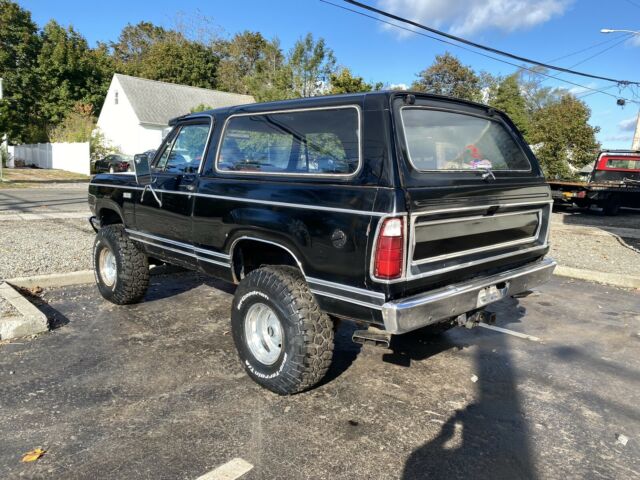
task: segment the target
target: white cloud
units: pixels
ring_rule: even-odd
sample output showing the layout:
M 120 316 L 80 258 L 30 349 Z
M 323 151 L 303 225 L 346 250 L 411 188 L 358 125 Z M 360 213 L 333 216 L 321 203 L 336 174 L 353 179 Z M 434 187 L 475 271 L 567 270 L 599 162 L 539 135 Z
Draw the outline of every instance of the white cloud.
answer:
M 635 131 L 636 126 L 638 118 L 636 116 L 623 120 L 618 123 L 619 130 L 622 131 Z
M 530 28 L 548 21 L 554 17 L 561 16 L 574 0 L 377 0 L 378 5 L 382 9 L 438 29 L 445 29 L 457 35 L 469 35 L 483 30 L 494 28 L 507 32 Z M 409 33 L 397 30 L 402 37 Z
M 390 89 L 393 90 L 408 90 L 409 88 L 407 84 L 403 83 L 399 83 L 397 84 L 391 84 L 387 87 Z
M 634 35 L 629 42 L 632 46 L 640 46 L 640 35 Z

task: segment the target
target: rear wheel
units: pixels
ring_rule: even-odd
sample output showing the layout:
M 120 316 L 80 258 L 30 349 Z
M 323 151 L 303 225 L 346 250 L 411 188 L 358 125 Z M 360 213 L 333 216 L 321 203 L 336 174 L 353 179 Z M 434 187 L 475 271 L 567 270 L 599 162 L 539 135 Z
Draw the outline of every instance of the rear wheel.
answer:
M 94 244 L 94 266 L 96 282 L 101 295 L 106 299 L 118 305 L 135 303 L 141 300 L 146 292 L 149 281 L 149 263 L 146 255 L 127 235 L 122 225 L 107 225 L 98 231 Z
M 231 317 L 233 337 L 240 358 L 248 374 L 254 381 L 272 391 L 282 395 L 294 394 L 312 387 L 322 380 L 332 361 L 334 342 L 334 334 L 332 322 L 328 316 L 320 310 L 301 273 L 293 267 L 283 266 L 276 267 L 268 266 L 251 271 L 240 283 L 235 293 Z
M 604 207 L 603 211 L 605 215 L 612 216 L 618 215 L 621 205 L 621 199 L 619 195 L 612 195 L 608 200 Z

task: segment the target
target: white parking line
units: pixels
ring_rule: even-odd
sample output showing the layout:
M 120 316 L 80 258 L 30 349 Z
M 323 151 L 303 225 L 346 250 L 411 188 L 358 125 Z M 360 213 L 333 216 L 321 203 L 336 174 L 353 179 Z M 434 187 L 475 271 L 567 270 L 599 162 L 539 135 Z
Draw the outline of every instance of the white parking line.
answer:
M 248 472 L 253 468 L 253 465 L 240 458 L 234 458 L 234 459 L 199 477 L 195 480 L 234 480 L 242 476 Z
M 540 342 L 540 338 L 530 335 L 525 334 L 511 330 L 480 322 L 478 326 L 491 330 L 507 334 L 521 338 L 536 342 Z

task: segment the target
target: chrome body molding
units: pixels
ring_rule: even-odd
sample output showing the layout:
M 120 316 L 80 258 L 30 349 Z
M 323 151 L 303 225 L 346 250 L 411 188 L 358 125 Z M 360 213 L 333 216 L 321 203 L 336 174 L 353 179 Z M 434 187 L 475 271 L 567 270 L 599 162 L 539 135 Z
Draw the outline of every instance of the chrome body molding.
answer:
M 210 198 L 221 200 L 237 201 L 243 203 L 250 203 L 280 207 L 297 208 L 318 211 L 328 211 L 340 213 L 377 217 L 381 217 L 389 215 L 389 213 L 381 212 L 358 210 L 336 207 L 330 207 L 324 206 L 263 200 L 241 197 L 217 195 L 194 192 L 189 192 L 175 191 L 155 188 L 156 193 L 184 195 L 197 197 Z M 137 186 L 117 185 L 97 183 L 89 183 L 90 186 L 125 189 L 143 190 L 143 188 Z
M 226 268 L 231 268 L 228 256 L 210 250 L 206 250 L 194 247 L 192 245 L 156 236 L 130 229 L 126 229 L 132 240 L 152 246 L 197 259 L 204 262 L 214 264 Z M 198 252 L 219 257 L 220 261 L 204 257 L 196 252 Z
M 550 279 L 557 262 L 551 259 L 545 259 L 538 262 L 497 274 L 473 279 L 469 281 L 451 285 L 438 289 L 402 299 L 385 303 L 381 308 L 385 329 L 390 334 L 401 334 L 463 314 L 492 302 L 484 303 L 480 305 L 478 299 L 479 294 L 484 288 L 501 284 L 506 296 L 512 296 L 544 283 Z

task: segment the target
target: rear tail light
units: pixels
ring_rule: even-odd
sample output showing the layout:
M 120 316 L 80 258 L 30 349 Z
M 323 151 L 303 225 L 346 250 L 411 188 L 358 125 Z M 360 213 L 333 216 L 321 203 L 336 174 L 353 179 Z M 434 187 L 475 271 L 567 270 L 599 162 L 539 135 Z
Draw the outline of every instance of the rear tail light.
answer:
M 374 263 L 374 277 L 387 280 L 399 278 L 402 274 L 404 253 L 404 227 L 402 218 L 389 218 L 385 220 L 380 229 L 376 243 Z

